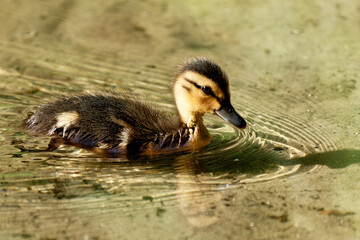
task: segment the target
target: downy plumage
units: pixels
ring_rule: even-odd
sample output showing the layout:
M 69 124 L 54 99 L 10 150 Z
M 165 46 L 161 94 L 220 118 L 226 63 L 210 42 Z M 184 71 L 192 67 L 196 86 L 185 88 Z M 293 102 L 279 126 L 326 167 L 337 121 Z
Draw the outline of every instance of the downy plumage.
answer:
M 211 137 L 203 123 L 202 116 L 207 113 L 216 114 L 231 124 L 239 128 L 245 128 L 246 124 L 244 119 L 236 113 L 230 102 L 230 96 L 228 80 L 226 75 L 217 64 L 205 58 L 197 58 L 187 61 L 179 70 L 173 83 L 173 92 L 179 116 L 157 110 L 146 103 L 135 99 L 126 94 L 115 93 L 99 91 L 62 97 L 41 107 L 26 120 L 26 128 L 36 135 L 46 135 L 52 137 L 48 147 L 45 151 L 52 151 L 62 144 L 71 145 L 91 150 L 109 156 L 115 156 L 121 154 L 156 154 L 185 149 L 199 148 L 210 143 Z

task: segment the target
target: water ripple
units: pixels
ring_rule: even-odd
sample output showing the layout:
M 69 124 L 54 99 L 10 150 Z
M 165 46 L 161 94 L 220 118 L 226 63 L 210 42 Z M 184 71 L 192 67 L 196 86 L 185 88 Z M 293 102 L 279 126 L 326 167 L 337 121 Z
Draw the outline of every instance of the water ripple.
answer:
M 306 173 L 317 169 L 319 165 L 304 165 L 298 160 L 307 155 L 336 150 L 335 143 L 320 126 L 296 117 L 271 111 L 269 107 L 264 107 L 250 96 L 242 98 L 233 97 L 233 104 L 241 113 L 248 122 L 248 128 L 244 130 L 235 129 L 214 116 L 205 116 L 205 122 L 213 136 L 212 144 L 200 150 L 190 153 L 157 156 L 151 159 L 143 157 L 134 159 L 116 158 L 100 158 L 92 153 L 70 147 L 65 147 L 53 153 L 20 154 L 14 147 L 18 142 L 31 147 L 45 147 L 49 138 L 34 138 L 25 134 L 19 125 L 29 111 L 46 101 L 60 94 L 88 89 L 128 89 L 163 108 L 175 112 L 170 89 L 171 81 L 171 66 L 154 66 L 140 61 L 136 64 L 129 62 L 120 62 L 112 57 L 71 51 L 59 47 L 56 57 L 48 54 L 49 50 L 43 47 L 29 46 L 17 43 L 0 43 L 0 50 L 4 53 L 24 59 L 20 62 L 14 62 L 0 71 L 1 87 L 6 90 L 0 95 L 0 114 L 5 117 L 2 121 L 0 130 L 2 138 L 1 153 L 8 158 L 0 163 L 3 194 L 11 194 L 13 198 L 9 198 L 5 204 L 7 211 L 11 208 L 23 208 L 30 205 L 44 211 L 55 202 L 70 211 L 76 209 L 79 214 L 86 204 L 87 217 L 90 217 L 89 209 L 102 212 L 104 223 L 110 219 L 106 214 L 123 214 L 155 207 L 147 204 L 151 202 L 161 209 L 162 204 L 169 206 L 178 206 L 187 218 L 194 226 L 209 225 L 218 220 L 224 207 L 231 198 L 231 189 L 243 188 L 245 184 L 251 184 L 296 174 Z M 46 207 L 36 200 L 36 196 L 48 199 Z M 24 196 L 35 201 L 24 203 L 17 201 Z M 66 202 L 57 203 L 55 199 L 66 199 Z M 84 202 L 83 199 L 92 196 L 91 200 Z M 19 175 L 13 169 L 19 169 Z M 26 210 L 21 214 L 29 214 Z

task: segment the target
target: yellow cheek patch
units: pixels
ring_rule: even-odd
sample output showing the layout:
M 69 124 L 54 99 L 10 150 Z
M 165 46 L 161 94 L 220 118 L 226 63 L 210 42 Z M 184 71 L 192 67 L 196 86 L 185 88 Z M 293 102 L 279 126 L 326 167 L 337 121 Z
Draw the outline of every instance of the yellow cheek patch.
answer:
M 199 98 L 198 101 L 198 106 L 197 112 L 204 113 L 213 113 L 213 111 L 219 109 L 221 106 L 217 99 L 216 99 L 213 97 L 208 97 L 206 98 Z
M 208 105 L 211 107 L 209 107 L 213 112 L 213 110 L 217 110 L 220 109 L 221 105 L 217 99 L 212 98 Z

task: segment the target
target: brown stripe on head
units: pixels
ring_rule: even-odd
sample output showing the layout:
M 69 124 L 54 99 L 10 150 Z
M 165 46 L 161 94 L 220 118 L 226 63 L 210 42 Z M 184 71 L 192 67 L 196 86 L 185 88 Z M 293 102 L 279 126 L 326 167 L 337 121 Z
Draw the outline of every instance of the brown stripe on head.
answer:
M 189 92 L 191 92 L 191 88 L 184 85 L 182 85 L 183 88 Z

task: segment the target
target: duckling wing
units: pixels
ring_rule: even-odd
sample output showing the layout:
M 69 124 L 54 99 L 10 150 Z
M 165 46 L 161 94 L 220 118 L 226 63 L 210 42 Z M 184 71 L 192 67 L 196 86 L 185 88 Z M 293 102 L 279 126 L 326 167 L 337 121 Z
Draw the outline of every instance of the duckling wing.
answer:
M 135 153 L 141 151 L 150 141 L 155 141 L 159 134 L 164 134 L 176 131 L 180 126 L 180 122 L 178 118 L 170 114 L 162 112 L 151 107 L 149 105 L 124 96 L 110 93 L 99 93 L 95 94 L 84 94 L 61 98 L 55 102 L 49 103 L 39 108 L 37 112 L 28 118 L 26 125 L 28 129 L 36 134 L 42 135 L 46 135 L 64 139 L 65 143 L 85 148 L 100 148 L 105 151 L 114 152 L 121 151 L 124 149 Z

